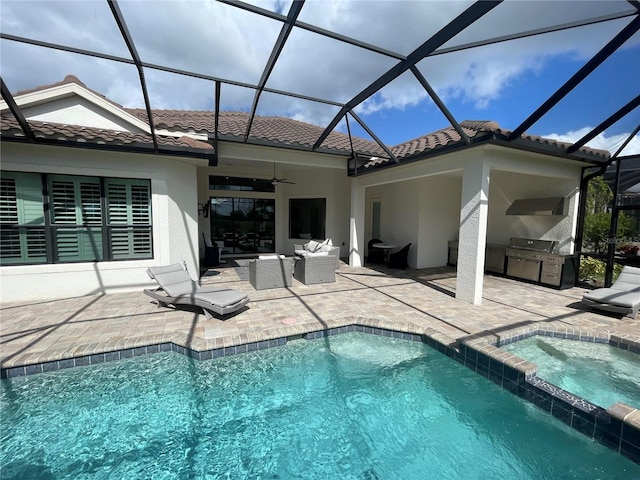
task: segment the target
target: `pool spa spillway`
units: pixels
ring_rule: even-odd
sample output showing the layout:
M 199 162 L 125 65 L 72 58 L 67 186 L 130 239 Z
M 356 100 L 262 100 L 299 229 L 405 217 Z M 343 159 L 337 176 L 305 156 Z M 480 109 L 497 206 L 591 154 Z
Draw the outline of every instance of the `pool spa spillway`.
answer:
M 375 329 L 367 335 L 364 330 L 328 336 L 326 331 L 306 337 L 314 340 L 288 340 L 284 346 L 200 362 L 172 351 L 89 366 L 3 379 L 0 399 L 3 415 L 0 469 L 2 480 L 30 478 L 85 479 L 109 478 L 300 478 L 311 479 L 474 478 L 563 479 L 607 478 L 614 479 L 640 478 L 640 465 L 593 440 L 452 359 L 455 351 L 431 348 L 427 337 Z

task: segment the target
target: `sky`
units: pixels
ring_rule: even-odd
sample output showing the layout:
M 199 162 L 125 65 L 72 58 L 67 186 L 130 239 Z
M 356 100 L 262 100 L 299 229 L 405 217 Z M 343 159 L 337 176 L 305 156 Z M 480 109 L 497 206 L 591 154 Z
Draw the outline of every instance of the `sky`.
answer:
M 506 130 L 515 129 L 633 19 L 625 18 L 484 46 L 428 56 L 415 66 L 457 120 L 493 120 Z M 201 74 L 234 83 L 221 84 L 221 109 L 250 111 L 255 91 L 245 85 L 258 85 L 283 23 L 215 1 L 175 0 L 146 1 L 120 0 L 118 4 L 142 62 Z M 306 0 L 297 19 L 405 57 L 473 3 L 468 1 L 396 0 Z M 267 80 L 266 87 L 339 103 L 347 102 L 400 61 L 396 58 L 340 42 L 301 28 L 293 28 Z M 5 38 L 0 41 L 0 72 L 11 93 L 61 81 L 67 74 L 74 74 L 90 88 L 127 107 L 144 107 L 138 73 L 134 65 L 19 43 Z M 531 134 L 573 143 L 640 94 L 640 32 L 633 36 L 548 113 L 526 131 Z M 122 57 L 131 58 L 106 1 L 58 1 L 0 0 L 0 28 L 2 33 Z M 407 71 L 356 107 L 356 114 L 383 143 L 393 146 L 450 125 L 411 71 Z M 448 48 L 486 39 L 634 10 L 627 1 L 506 0 L 442 46 Z M 145 67 L 144 72 L 152 108 L 212 110 L 214 105 L 214 82 Z M 340 110 L 338 106 L 264 92 L 258 104 L 257 115 L 281 115 L 326 127 Z M 615 152 L 640 122 L 639 107 L 590 142 L 590 146 Z M 255 0 L 248 3 L 286 16 L 292 1 Z M 621 154 L 640 153 L 640 135 L 636 136 Z M 370 137 L 352 117 L 348 125 L 355 136 Z M 344 120 L 337 127 L 346 132 Z

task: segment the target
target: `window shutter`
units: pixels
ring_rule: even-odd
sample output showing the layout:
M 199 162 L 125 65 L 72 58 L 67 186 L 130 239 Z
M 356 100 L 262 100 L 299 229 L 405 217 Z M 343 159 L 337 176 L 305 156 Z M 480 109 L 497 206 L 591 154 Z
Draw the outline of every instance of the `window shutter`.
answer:
M 56 226 L 54 235 L 56 258 L 60 261 L 96 261 L 104 258 L 101 223 L 102 214 L 99 178 L 60 176 L 56 175 L 50 177 L 50 192 L 52 216 L 52 222 Z M 60 225 L 73 225 L 73 228 L 60 227 Z M 86 226 L 92 224 L 97 226 L 94 229 Z
M 44 214 L 42 192 L 42 183 L 40 174 L 13 172 L 3 172 L 0 181 L 0 222 L 2 229 L 0 244 L 0 259 L 2 264 L 39 263 L 46 261 L 46 241 L 44 229 Z
M 107 202 L 108 218 L 110 233 L 109 237 L 112 259 L 137 258 L 151 258 L 152 252 L 151 218 L 150 199 L 150 181 L 129 179 L 107 179 L 105 182 Z
M 52 223 L 57 224 L 78 224 L 79 220 L 76 208 L 76 200 L 75 187 L 73 179 L 66 180 L 52 179 L 50 186 L 50 190 L 52 218 Z

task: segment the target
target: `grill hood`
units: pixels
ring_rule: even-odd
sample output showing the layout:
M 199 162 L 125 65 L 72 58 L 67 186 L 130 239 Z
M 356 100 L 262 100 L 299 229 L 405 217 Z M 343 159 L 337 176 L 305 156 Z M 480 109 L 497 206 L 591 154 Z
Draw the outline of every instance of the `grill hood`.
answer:
M 518 215 L 559 216 L 566 215 L 565 208 L 565 197 L 551 197 L 549 198 L 541 198 L 521 199 L 515 200 L 512 204 L 506 211 L 506 215 Z

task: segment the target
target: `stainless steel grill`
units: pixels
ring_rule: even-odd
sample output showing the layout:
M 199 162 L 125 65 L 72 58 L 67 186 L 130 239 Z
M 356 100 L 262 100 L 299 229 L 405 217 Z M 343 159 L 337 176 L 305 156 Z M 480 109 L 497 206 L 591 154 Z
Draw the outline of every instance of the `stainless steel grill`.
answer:
M 562 256 L 552 255 L 556 250 L 558 242 L 553 240 L 543 240 L 512 237 L 509 248 L 506 249 L 507 263 L 507 275 L 531 281 L 540 281 L 540 277 L 543 263 L 547 262 L 552 263 L 562 263 Z

